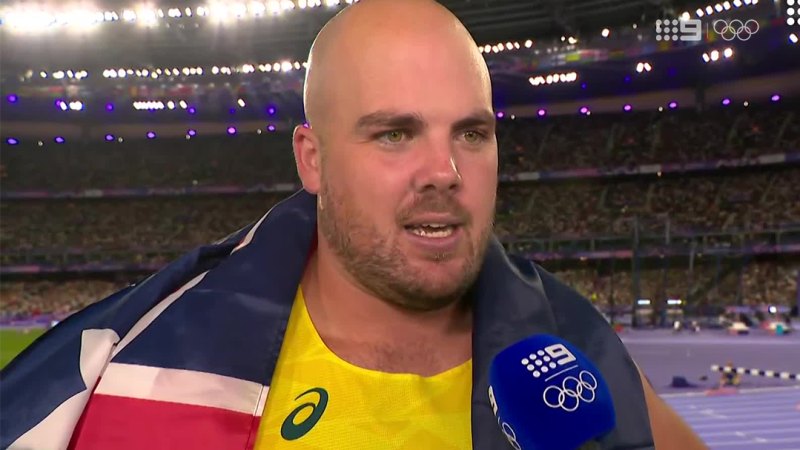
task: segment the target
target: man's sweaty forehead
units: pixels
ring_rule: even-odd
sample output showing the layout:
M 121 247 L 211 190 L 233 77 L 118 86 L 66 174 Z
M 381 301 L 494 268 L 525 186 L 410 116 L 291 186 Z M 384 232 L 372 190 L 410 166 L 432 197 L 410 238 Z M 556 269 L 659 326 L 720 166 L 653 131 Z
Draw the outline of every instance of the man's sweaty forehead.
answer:
M 346 8 L 327 23 L 316 37 L 311 49 L 304 90 L 304 104 L 307 121 L 316 129 L 324 129 L 331 115 L 326 113 L 331 106 L 334 90 L 342 90 L 357 58 L 362 58 L 365 46 L 369 46 L 373 54 L 386 50 L 387 54 L 394 48 L 412 39 L 416 41 L 425 40 L 425 46 L 447 46 L 447 52 L 460 52 L 469 58 L 471 65 L 478 67 L 483 87 L 486 91 L 487 98 L 492 98 L 488 71 L 473 39 L 457 18 L 443 6 L 431 0 L 363 0 Z

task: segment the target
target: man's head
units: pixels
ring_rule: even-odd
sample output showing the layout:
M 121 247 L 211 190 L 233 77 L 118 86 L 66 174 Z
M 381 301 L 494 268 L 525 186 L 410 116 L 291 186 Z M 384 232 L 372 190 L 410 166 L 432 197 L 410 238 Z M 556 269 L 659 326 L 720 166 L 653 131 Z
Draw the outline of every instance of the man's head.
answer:
M 412 309 L 431 311 L 461 298 L 477 276 L 492 228 L 497 184 L 497 148 L 490 82 L 487 67 L 475 44 L 461 23 L 445 8 L 429 0 L 363 0 L 340 13 L 323 28 L 312 46 L 304 94 L 305 111 L 311 128 L 297 127 L 293 143 L 298 170 L 305 190 L 318 195 L 319 251 L 333 254 L 332 260 L 361 288 L 393 304 Z

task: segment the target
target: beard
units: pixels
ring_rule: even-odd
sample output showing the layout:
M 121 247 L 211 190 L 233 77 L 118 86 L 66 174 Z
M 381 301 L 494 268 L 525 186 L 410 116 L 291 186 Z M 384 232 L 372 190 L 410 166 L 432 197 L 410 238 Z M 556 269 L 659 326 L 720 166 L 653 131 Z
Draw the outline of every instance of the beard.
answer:
M 427 258 L 435 264 L 445 265 L 453 258 L 460 258 L 463 262 L 446 270 L 430 271 L 412 264 L 390 233 L 382 233 L 374 223 L 344 195 L 331 187 L 323 172 L 318 202 L 318 225 L 322 235 L 343 267 L 358 284 L 377 297 L 391 304 L 405 309 L 419 311 L 433 311 L 462 300 L 476 279 L 482 264 L 492 229 L 492 220 L 473 228 L 470 216 L 451 194 L 433 192 L 422 194 L 407 208 L 397 215 L 397 224 L 404 223 L 402 219 L 423 212 L 447 212 L 463 219 L 463 228 L 466 251 L 462 249 L 456 254 L 433 254 Z M 477 231 L 477 239 L 470 239 Z

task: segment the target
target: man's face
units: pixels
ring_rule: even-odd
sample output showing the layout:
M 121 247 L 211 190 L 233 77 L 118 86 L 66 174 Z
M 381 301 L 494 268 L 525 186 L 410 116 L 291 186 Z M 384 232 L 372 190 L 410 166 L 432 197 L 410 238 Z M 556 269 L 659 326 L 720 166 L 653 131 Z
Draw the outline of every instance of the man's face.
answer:
M 351 277 L 372 293 L 402 307 L 420 310 L 432 310 L 448 304 L 462 296 L 477 276 L 492 228 L 497 184 L 497 147 L 488 81 L 469 51 L 433 46 L 428 42 L 405 42 L 387 51 L 364 49 L 348 71 L 346 87 L 330 95 L 328 107 L 332 114 L 321 138 L 322 149 L 319 224 L 322 234 Z

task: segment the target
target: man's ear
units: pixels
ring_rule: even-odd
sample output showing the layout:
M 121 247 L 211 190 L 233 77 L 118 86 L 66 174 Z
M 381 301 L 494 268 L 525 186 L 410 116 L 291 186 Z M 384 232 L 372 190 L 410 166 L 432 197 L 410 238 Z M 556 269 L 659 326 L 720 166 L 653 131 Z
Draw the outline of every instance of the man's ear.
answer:
M 302 125 L 294 128 L 293 139 L 293 151 L 295 159 L 297 171 L 303 187 L 306 191 L 312 194 L 319 194 L 321 175 L 321 150 L 319 140 L 312 129 Z

